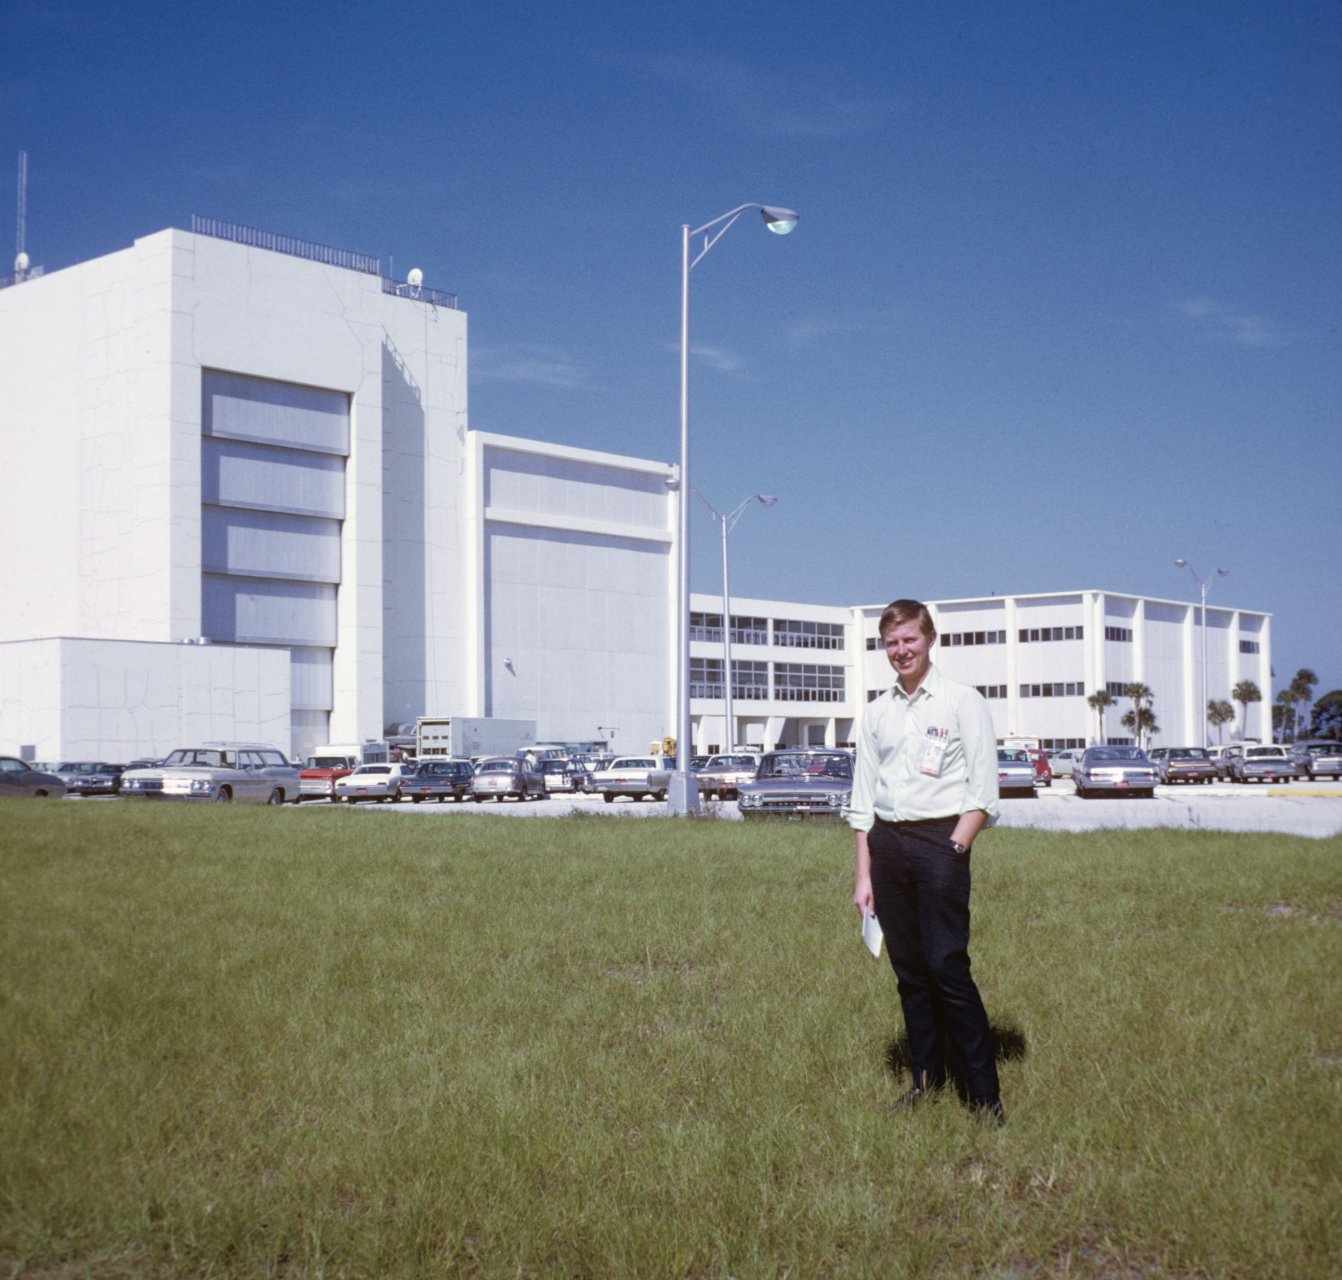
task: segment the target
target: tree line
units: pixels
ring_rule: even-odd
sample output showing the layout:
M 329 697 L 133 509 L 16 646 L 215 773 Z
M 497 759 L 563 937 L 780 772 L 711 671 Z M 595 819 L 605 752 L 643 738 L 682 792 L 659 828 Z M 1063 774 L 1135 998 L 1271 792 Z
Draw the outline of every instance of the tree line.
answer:
M 1273 735 L 1277 740 L 1290 741 L 1309 736 L 1342 739 L 1342 690 L 1333 690 L 1315 701 L 1313 692 L 1319 680 L 1313 671 L 1301 668 L 1290 683 L 1277 694 L 1272 711 Z M 1144 682 L 1132 682 L 1123 686 L 1121 696 L 1133 705 L 1122 714 L 1120 722 L 1140 747 L 1160 730 L 1154 709 L 1155 693 Z M 1247 724 L 1248 706 L 1262 701 L 1262 692 L 1253 680 L 1240 680 L 1231 691 L 1231 699 L 1240 705 L 1241 737 Z M 1207 702 L 1207 721 L 1218 732 L 1218 742 L 1224 741 L 1224 728 L 1237 718 L 1230 700 L 1214 699 Z M 1118 699 L 1106 690 L 1098 690 L 1087 697 L 1087 704 L 1097 714 L 1098 742 L 1105 742 L 1105 712 L 1118 704 Z

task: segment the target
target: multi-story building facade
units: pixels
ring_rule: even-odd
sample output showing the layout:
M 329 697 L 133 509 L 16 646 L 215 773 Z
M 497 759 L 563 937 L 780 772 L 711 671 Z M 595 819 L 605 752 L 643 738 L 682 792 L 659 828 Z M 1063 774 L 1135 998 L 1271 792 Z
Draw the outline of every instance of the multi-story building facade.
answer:
M 33 758 L 130 758 L 206 737 L 272 741 L 301 756 L 318 743 L 377 738 L 429 713 L 534 720 L 543 740 L 609 740 L 617 750 L 643 750 L 675 725 L 675 468 L 670 464 L 473 431 L 467 421 L 467 319 L 453 296 L 383 277 L 375 258 L 202 221 L 192 231 L 164 230 L 103 258 L 0 288 L 0 444 L 6 464 L 0 506 L 0 750 Z M 1200 741 L 1197 606 L 1085 590 L 1066 594 L 934 602 L 943 668 L 986 692 L 999 733 L 1070 744 L 1095 739 L 1100 729 L 1085 697 L 1139 680 L 1152 687 L 1163 741 Z M 891 679 L 874 633 L 880 609 L 733 598 L 726 637 L 720 597 L 696 594 L 690 602 L 692 748 L 850 743 L 866 702 Z M 1255 680 L 1266 699 L 1234 733 L 1262 737 L 1271 691 L 1268 617 L 1215 607 L 1208 611 L 1207 698 L 1227 698 L 1237 680 Z M 730 640 L 732 726 L 725 725 L 725 640 Z M 1121 740 L 1120 705 L 1106 717 L 1105 737 Z

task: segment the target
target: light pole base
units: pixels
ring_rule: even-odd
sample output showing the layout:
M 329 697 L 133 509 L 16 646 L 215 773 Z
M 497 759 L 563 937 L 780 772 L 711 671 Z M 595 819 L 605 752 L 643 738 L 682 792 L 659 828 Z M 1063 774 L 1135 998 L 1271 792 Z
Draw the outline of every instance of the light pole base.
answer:
M 697 781 L 692 774 L 677 771 L 670 776 L 668 790 L 668 812 L 673 816 L 685 816 L 698 814 L 700 810 L 700 795 Z

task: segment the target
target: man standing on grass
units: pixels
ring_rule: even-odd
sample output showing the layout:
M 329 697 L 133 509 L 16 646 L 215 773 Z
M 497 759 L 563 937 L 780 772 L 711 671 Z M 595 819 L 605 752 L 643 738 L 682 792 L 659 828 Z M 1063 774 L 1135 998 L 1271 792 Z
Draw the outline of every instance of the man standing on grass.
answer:
M 903 599 L 892 602 L 881 615 L 879 633 L 888 659 L 898 678 L 893 688 L 867 705 L 857 744 L 854 786 L 844 817 L 856 833 L 855 905 L 861 913 L 877 915 L 895 974 L 908 1037 L 913 1085 L 892 1109 L 906 1110 L 945 1085 L 948 1071 L 980 1121 L 1005 1123 L 989 1022 L 971 972 L 969 954 L 970 849 L 979 832 L 996 819 L 998 798 L 995 730 L 986 701 L 972 688 L 948 679 L 932 666 L 930 655 L 937 633 L 928 608 L 918 601 Z

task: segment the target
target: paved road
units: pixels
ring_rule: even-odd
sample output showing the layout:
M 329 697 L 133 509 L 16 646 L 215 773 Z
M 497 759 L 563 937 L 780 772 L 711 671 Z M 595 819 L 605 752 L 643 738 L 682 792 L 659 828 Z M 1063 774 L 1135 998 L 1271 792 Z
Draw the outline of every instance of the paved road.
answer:
M 1320 838 L 1342 834 L 1342 783 L 1294 783 L 1280 786 L 1184 785 L 1158 787 L 1154 798 L 1079 799 L 1069 779 L 1060 779 L 1033 798 L 1003 799 L 1000 826 L 1066 831 L 1160 827 L 1251 832 L 1274 832 Z M 578 812 L 621 818 L 665 816 L 667 805 L 619 799 L 607 806 L 600 797 L 581 795 L 527 802 L 435 803 L 360 804 L 341 808 L 369 814 L 434 817 L 466 813 L 502 817 L 556 817 Z M 735 803 L 707 804 L 706 809 L 727 820 L 741 820 Z M 313 808 L 327 806 L 321 801 L 310 803 Z

